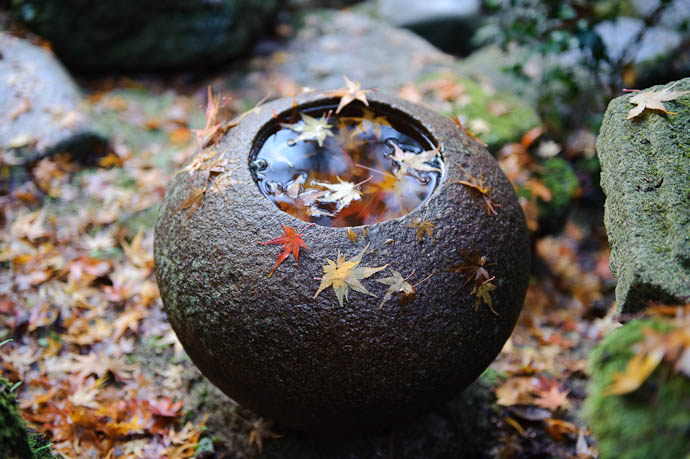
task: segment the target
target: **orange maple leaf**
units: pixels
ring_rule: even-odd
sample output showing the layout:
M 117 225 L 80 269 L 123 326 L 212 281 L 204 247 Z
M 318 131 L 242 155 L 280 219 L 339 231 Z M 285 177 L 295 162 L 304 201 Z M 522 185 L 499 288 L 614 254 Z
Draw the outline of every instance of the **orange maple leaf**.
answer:
M 300 233 L 296 233 L 295 229 L 282 224 L 281 224 L 284 234 L 269 241 L 257 243 L 261 245 L 275 244 L 284 245 L 282 252 L 278 255 L 276 263 L 272 268 L 268 276 L 270 278 L 278 266 L 292 253 L 296 261 L 298 268 L 299 266 L 299 253 L 300 247 L 309 250 L 301 236 L 304 230 L 316 224 L 312 223 L 303 228 Z
M 211 86 L 208 86 L 207 93 L 206 123 L 203 129 L 199 129 L 193 130 L 201 144 L 202 149 L 217 143 L 220 139 L 233 125 L 226 124 L 221 118 L 221 109 L 227 104 L 230 99 L 228 98 L 221 103 L 218 96 L 213 96 Z
M 569 390 L 560 391 L 558 385 L 554 385 L 547 390 L 539 393 L 537 398 L 534 403 L 535 405 L 554 411 L 562 407 L 562 408 L 566 409 L 570 407 L 570 403 L 568 399 Z

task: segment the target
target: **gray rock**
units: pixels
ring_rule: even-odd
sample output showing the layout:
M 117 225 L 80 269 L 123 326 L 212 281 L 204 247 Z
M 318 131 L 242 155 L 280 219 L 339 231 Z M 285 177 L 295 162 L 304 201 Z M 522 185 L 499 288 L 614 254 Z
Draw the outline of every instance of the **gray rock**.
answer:
M 310 250 L 301 257 L 300 268 L 284 262 L 271 278 L 266 277 L 278 252 L 256 244 L 279 234 L 281 224 L 301 230 L 306 223 L 282 212 L 260 193 L 247 166 L 255 145 L 273 126 L 275 115 L 291 110 L 293 99 L 280 99 L 252 113 L 225 136 L 218 149 L 233 185 L 221 193 L 207 193 L 203 205 L 189 217 L 179 208 L 206 179 L 203 175 L 178 174 L 170 185 L 156 225 L 154 248 L 157 280 L 169 320 L 191 359 L 214 384 L 242 405 L 260 415 L 297 430 L 338 433 L 381 429 L 413 418 L 452 397 L 475 380 L 499 352 L 514 327 L 524 299 L 529 273 L 529 244 L 524 218 L 511 185 L 487 150 L 448 120 L 422 107 L 379 93 L 369 96 L 372 111 L 403 113 L 441 147 L 445 165 L 441 182 L 429 201 L 405 216 L 358 228 L 361 244 L 350 243 L 345 228 L 314 226 L 303 236 Z M 379 299 L 351 291 L 347 302 L 341 306 L 330 288 L 314 298 L 327 259 L 334 259 L 339 252 L 348 259 L 363 250 L 365 241 L 371 246 L 361 265 L 372 267 L 389 264 L 392 269 L 434 276 L 419 287 L 416 297 L 407 306 L 391 300 L 379 309 L 380 298 L 387 289 L 370 278 L 363 282 Z M 498 317 L 483 303 L 477 310 L 472 289 L 459 274 L 446 269 L 463 261 L 461 251 L 474 249 L 487 257 L 496 288 L 491 294 Z M 476 175 L 481 172 L 500 208 L 497 215 L 489 215 L 481 198 L 468 188 L 450 180 L 466 178 L 457 163 Z M 411 222 L 417 217 L 435 224 L 434 241 L 419 242 Z M 325 101 L 320 95 L 300 96 L 298 106 Z
M 595 31 L 599 34 L 606 46 L 609 56 L 615 61 L 624 53 L 628 53 L 633 63 L 638 64 L 663 56 L 679 46 L 682 40 L 681 35 L 674 30 L 662 27 L 649 27 L 639 44 L 635 44 L 634 40 L 642 28 L 646 27 L 643 20 L 629 17 L 620 17 L 615 20 L 602 22 L 595 27 Z
M 177 68 L 214 65 L 243 54 L 270 21 L 277 5 L 276 0 L 152 0 L 144 1 L 118 0 L 103 2 L 95 2 L 88 0 L 67 0 L 59 2 L 48 0 L 20 0 L 13 3 L 15 16 L 22 21 L 32 30 L 51 41 L 57 55 L 70 67 L 87 70 L 139 70 Z
M 393 27 L 386 23 L 348 12 L 334 12 L 307 16 L 305 25 L 284 51 L 288 57 L 276 70 L 276 74 L 288 76 L 303 85 L 323 90 L 343 87 L 343 74 L 369 87 L 391 90 L 420 79 L 424 74 L 448 68 L 454 64 L 453 59 L 410 31 Z
M 77 155 L 91 155 L 103 151 L 107 140 L 92 129 L 89 117 L 83 106 L 79 90 L 57 59 L 47 50 L 5 33 L 0 33 L 0 150 L 3 154 L 3 162 L 11 164 L 25 164 L 46 155 L 67 152 Z
M 626 120 L 627 113 L 634 106 L 628 102 L 631 94 L 613 99 L 607 110 L 597 143 L 597 149 L 601 164 L 601 185 L 607 196 L 605 207 L 605 223 L 611 247 L 611 270 L 618 280 L 616 295 L 619 310 L 625 313 L 637 312 L 645 307 L 649 299 L 669 302 L 688 302 L 690 298 L 690 95 L 682 96 L 675 101 L 665 102 L 667 109 L 679 113 L 666 115 L 657 111 L 648 110 L 634 119 Z M 690 90 L 690 79 L 683 79 L 672 90 Z M 656 86 L 649 90 L 660 90 L 663 86 Z
M 481 9 L 481 2 L 477 0 L 379 0 L 377 13 L 382 18 L 396 26 L 407 28 L 413 31 L 444 51 L 462 54 L 467 54 L 474 49 L 472 45 L 472 37 L 482 22 Z
M 529 101 L 504 91 L 495 91 L 482 67 L 469 67 L 456 58 L 442 52 L 410 31 L 393 27 L 387 23 L 349 12 L 332 12 L 305 17 L 305 25 L 280 53 L 280 57 L 262 65 L 262 71 L 269 73 L 267 78 L 254 73 L 238 75 L 249 87 L 256 87 L 256 81 L 266 81 L 264 89 L 245 98 L 261 99 L 266 93 L 275 89 L 276 81 L 291 80 L 301 85 L 323 90 L 344 87 L 343 75 L 360 82 L 362 87 L 394 92 L 411 83 L 423 85 L 430 80 L 440 79 L 455 80 L 466 88 L 469 98 L 459 98 L 438 108 L 445 115 L 457 114 L 466 124 L 476 118 L 488 122 L 488 132 L 482 132 L 482 139 L 489 144 L 491 152 L 508 142 L 516 141 L 528 130 L 539 124 L 539 117 Z M 500 103 L 508 108 L 507 113 L 496 117 L 490 113 L 489 103 Z M 500 68 L 502 60 L 494 53 L 485 59 L 487 67 L 492 62 L 496 69 Z

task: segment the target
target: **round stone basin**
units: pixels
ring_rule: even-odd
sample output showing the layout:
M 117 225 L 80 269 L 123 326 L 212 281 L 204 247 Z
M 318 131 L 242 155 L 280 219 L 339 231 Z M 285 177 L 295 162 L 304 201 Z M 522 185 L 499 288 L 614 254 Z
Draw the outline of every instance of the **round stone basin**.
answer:
M 245 115 L 218 144 L 195 155 L 171 181 L 158 218 L 155 237 L 156 274 L 166 313 L 188 355 L 206 377 L 234 400 L 263 417 L 297 430 L 340 433 L 384 429 L 420 414 L 455 395 L 473 382 L 498 354 L 515 325 L 525 295 L 530 264 L 528 234 L 513 188 L 485 147 L 448 119 L 417 105 L 378 92 L 368 97 L 369 107 L 355 101 L 335 116 L 339 100 L 315 94 L 271 102 Z M 342 119 L 383 117 L 400 136 L 387 130 L 377 137 L 375 124 L 367 125 L 370 145 L 340 147 L 336 137 L 351 134 L 359 122 Z M 368 200 L 381 191 L 397 190 L 393 199 Z M 406 202 L 407 188 L 414 188 L 415 201 Z M 303 129 L 312 118 L 323 126 Z M 305 199 L 304 193 L 319 194 L 312 201 Z M 333 215 L 309 215 L 315 211 Z

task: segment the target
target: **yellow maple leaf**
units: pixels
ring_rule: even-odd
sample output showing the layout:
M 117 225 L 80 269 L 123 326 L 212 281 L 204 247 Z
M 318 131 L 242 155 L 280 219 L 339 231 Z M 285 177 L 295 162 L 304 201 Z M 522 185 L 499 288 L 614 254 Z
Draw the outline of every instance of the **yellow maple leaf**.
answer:
M 627 119 L 633 118 L 641 114 L 645 109 L 658 110 L 670 114 L 675 114 L 675 112 L 668 112 L 663 104 L 663 102 L 674 100 L 683 95 L 690 93 L 690 91 L 669 91 L 675 84 L 658 91 L 650 91 L 638 92 L 633 96 L 628 99 L 630 103 L 637 106 L 630 110 L 626 118 Z
M 612 375 L 612 383 L 604 390 L 603 395 L 623 395 L 634 391 L 640 387 L 644 382 L 653 372 L 662 360 L 664 355 L 664 349 L 657 348 L 649 352 L 634 355 L 628 362 L 623 372 L 614 372 Z
M 338 252 L 337 262 L 327 259 L 327 265 L 323 265 L 324 275 L 322 278 L 320 286 L 314 296 L 315 299 L 325 289 L 332 286 L 340 305 L 343 306 L 343 299 L 347 300 L 349 288 L 350 289 L 375 297 L 377 296 L 369 292 L 360 281 L 386 268 L 387 264 L 380 267 L 360 267 L 358 266 L 369 245 L 368 243 L 357 256 L 347 260 Z

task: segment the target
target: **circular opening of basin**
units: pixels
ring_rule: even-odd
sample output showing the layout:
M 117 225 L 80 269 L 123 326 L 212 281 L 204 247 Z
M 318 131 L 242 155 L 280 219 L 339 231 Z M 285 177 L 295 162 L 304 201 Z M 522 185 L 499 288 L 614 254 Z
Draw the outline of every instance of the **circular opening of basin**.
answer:
M 325 226 L 343 227 L 370 224 L 402 216 L 417 208 L 430 197 L 440 180 L 443 168 L 442 158 L 439 150 L 425 133 L 409 118 L 390 109 L 385 110 L 375 102 L 367 106 L 348 106 L 336 115 L 336 105 L 299 106 L 278 115 L 275 121 L 268 124 L 257 137 L 250 160 L 250 170 L 261 192 L 280 209 L 302 220 Z

